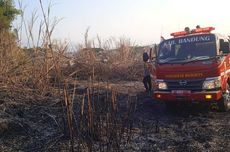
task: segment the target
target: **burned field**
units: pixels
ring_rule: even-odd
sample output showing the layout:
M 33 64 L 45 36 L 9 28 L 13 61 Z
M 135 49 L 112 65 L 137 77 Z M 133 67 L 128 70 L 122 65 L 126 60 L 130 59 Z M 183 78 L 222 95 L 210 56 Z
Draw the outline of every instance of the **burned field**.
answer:
M 109 152 L 114 151 L 118 152 L 161 151 L 170 152 L 179 151 L 183 152 L 192 151 L 229 151 L 230 133 L 230 112 L 220 112 L 214 107 L 201 106 L 196 104 L 177 107 L 169 110 L 164 103 L 153 100 L 152 93 L 146 93 L 142 82 L 148 82 L 149 86 L 146 90 L 151 90 L 151 85 L 159 92 L 155 94 L 158 99 L 170 101 L 178 93 L 178 99 L 187 100 L 187 95 L 194 101 L 205 101 L 220 100 L 218 105 L 219 111 L 227 111 L 230 99 L 230 80 L 229 76 L 230 38 L 219 34 L 211 33 L 215 28 L 211 26 L 207 27 L 197 26 L 193 30 L 187 27 L 182 31 L 171 33 L 172 38 L 165 40 L 161 33 L 160 44 L 152 44 L 141 46 L 132 41 L 134 33 L 132 39 L 124 37 L 103 39 L 98 35 L 89 37 L 89 27 L 85 30 L 83 44 L 74 44 L 76 40 L 59 40 L 53 36 L 56 26 L 62 19 L 51 15 L 51 9 L 52 3 L 39 0 L 35 9 L 29 7 L 33 12 L 28 14 L 31 19 L 27 19 L 24 3 L 18 1 L 19 8 L 15 8 L 11 0 L 2 0 L 0 7 L 0 119 L 0 152 L 13 152 L 17 151 L 28 152 L 70 151 L 85 152 Z M 21 16 L 16 27 L 11 25 L 17 15 Z M 61 28 L 61 32 L 68 33 L 65 28 Z M 82 33 L 71 32 L 71 34 L 82 35 Z M 75 25 L 80 25 L 83 20 L 76 19 L 80 22 Z M 74 26 L 74 31 L 78 30 L 78 26 Z M 154 36 L 147 32 L 149 38 Z M 96 24 L 98 27 L 100 23 L 98 19 Z M 145 27 L 144 32 L 148 31 L 144 23 Z M 82 11 L 79 16 L 84 16 Z M 129 22 L 129 17 L 124 20 Z
M 119 45 L 116 50 L 108 49 L 98 51 L 94 48 L 82 48 L 70 57 L 66 51 L 68 44 L 54 45 L 51 48 L 48 44 L 45 48 L 22 49 L 8 45 L 2 50 L 10 50 L 1 56 L 0 99 L 0 151 L 36 151 L 34 152 L 46 151 L 128 151 L 228 151 L 229 148 L 228 143 L 230 139 L 229 124 L 230 117 L 229 112 L 223 113 L 196 105 L 179 108 L 174 111 L 168 111 L 163 103 L 157 102 L 152 99 L 150 94 L 145 94 L 142 82 L 143 68 L 142 54 L 144 47 L 132 47 L 130 41 L 119 41 Z
M 146 151 L 150 150 L 155 151 L 228 151 L 229 147 L 227 143 L 229 140 L 229 132 L 227 128 L 229 128 L 229 113 L 221 113 L 211 110 L 207 107 L 202 107 L 199 105 L 192 105 L 185 107 L 178 107 L 178 109 L 174 111 L 169 111 L 165 108 L 163 104 L 154 102 L 150 99 L 144 99 L 141 103 L 139 107 L 136 112 L 137 118 L 142 123 L 144 127 L 141 127 L 144 132 L 143 137 L 140 137 L 145 141 L 141 150 L 142 151 Z M 139 137 L 136 139 L 140 139 Z
M 157 102 L 151 99 L 150 95 L 143 92 L 143 87 L 141 82 L 124 82 L 116 84 L 107 83 L 94 87 L 87 89 L 86 84 L 76 85 L 74 90 L 71 86 L 66 94 L 66 101 L 48 94 L 45 96 L 35 96 L 31 97 L 27 100 L 16 102 L 15 99 L 9 98 L 2 91 L 1 95 L 8 101 L 1 101 L 0 110 L 1 108 L 0 135 L 0 150 L 3 151 L 96 151 L 228 151 L 229 147 L 228 143 L 230 139 L 229 122 L 230 119 L 229 112 L 223 113 L 217 112 L 208 108 L 197 105 L 190 105 L 186 107 L 181 107 L 174 111 L 168 111 L 163 103 Z M 67 106 L 63 106 L 64 102 L 68 102 Z M 71 96 L 71 100 L 69 94 L 73 95 L 74 91 L 75 97 Z

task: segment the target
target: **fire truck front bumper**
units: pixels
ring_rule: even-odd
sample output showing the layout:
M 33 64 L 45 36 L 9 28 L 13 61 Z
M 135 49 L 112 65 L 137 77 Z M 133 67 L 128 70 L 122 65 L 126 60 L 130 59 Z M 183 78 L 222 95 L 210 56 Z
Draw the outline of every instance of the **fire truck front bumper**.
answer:
M 208 91 L 196 92 L 192 92 L 184 90 L 179 90 L 175 91 L 171 91 L 169 92 L 161 91 L 155 91 L 153 95 L 154 99 L 160 101 L 182 101 L 197 102 L 201 102 L 205 101 L 209 102 L 218 101 L 222 96 L 222 92 L 220 90 L 216 91 Z

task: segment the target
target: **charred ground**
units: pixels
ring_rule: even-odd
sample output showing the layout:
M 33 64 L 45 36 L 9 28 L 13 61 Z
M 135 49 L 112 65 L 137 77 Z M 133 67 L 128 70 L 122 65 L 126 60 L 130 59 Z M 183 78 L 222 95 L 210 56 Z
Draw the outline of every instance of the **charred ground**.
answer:
M 91 109 L 94 113 L 92 127 L 88 127 L 89 119 L 88 99 L 87 97 L 84 104 L 85 108 L 85 117 L 81 114 L 82 98 L 84 95 L 86 82 L 82 82 L 76 89 L 77 95 L 73 103 L 74 121 L 73 127 L 74 133 L 73 142 L 75 151 L 165 151 L 228 151 L 230 136 L 229 126 L 230 119 L 229 112 L 224 113 L 220 113 L 203 106 L 197 105 L 191 105 L 184 107 L 180 107 L 173 111 L 168 111 L 163 103 L 155 102 L 149 95 L 145 93 L 141 82 L 123 82 L 118 84 L 110 83 L 101 83 L 101 86 L 116 88 L 116 99 L 114 99 L 114 105 L 104 98 L 108 98 L 113 94 L 104 88 L 94 90 L 95 94 L 92 104 L 95 104 Z M 0 151 L 67 151 L 71 150 L 67 116 L 66 115 L 67 109 L 62 107 L 62 100 L 50 95 L 45 96 L 34 96 L 30 100 L 17 102 L 10 98 L 7 102 L 2 101 L 0 107 L 1 111 L 0 132 Z M 93 102 L 101 102 L 97 105 Z M 104 130 L 95 130 L 100 128 Z M 102 124 L 98 123 L 101 120 Z M 2 91 L 1 95 L 4 95 Z

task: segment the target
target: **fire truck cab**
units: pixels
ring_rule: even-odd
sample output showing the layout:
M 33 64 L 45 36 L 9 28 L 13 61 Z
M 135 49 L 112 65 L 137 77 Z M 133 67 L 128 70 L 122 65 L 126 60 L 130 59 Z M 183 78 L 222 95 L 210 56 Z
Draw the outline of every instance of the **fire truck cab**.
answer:
M 160 101 L 164 101 L 167 105 L 171 105 L 182 102 L 186 102 L 215 103 L 220 111 L 226 111 L 230 109 L 230 61 L 229 38 L 212 32 L 216 28 L 212 27 L 208 27 L 202 28 L 198 27 L 191 30 L 187 28 L 183 31 L 171 33 L 172 38 L 162 41 L 159 46 L 156 58 L 155 72 L 156 78 L 155 82 L 154 99 Z

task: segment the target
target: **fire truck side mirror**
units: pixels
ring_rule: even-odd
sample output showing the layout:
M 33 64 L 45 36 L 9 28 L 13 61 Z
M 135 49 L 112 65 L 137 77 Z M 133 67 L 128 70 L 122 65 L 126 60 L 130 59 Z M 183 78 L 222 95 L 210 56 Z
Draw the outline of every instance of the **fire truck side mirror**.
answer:
M 230 52 L 229 48 L 230 50 L 229 43 L 230 42 L 224 42 L 220 44 L 220 50 L 225 54 L 230 53 Z

